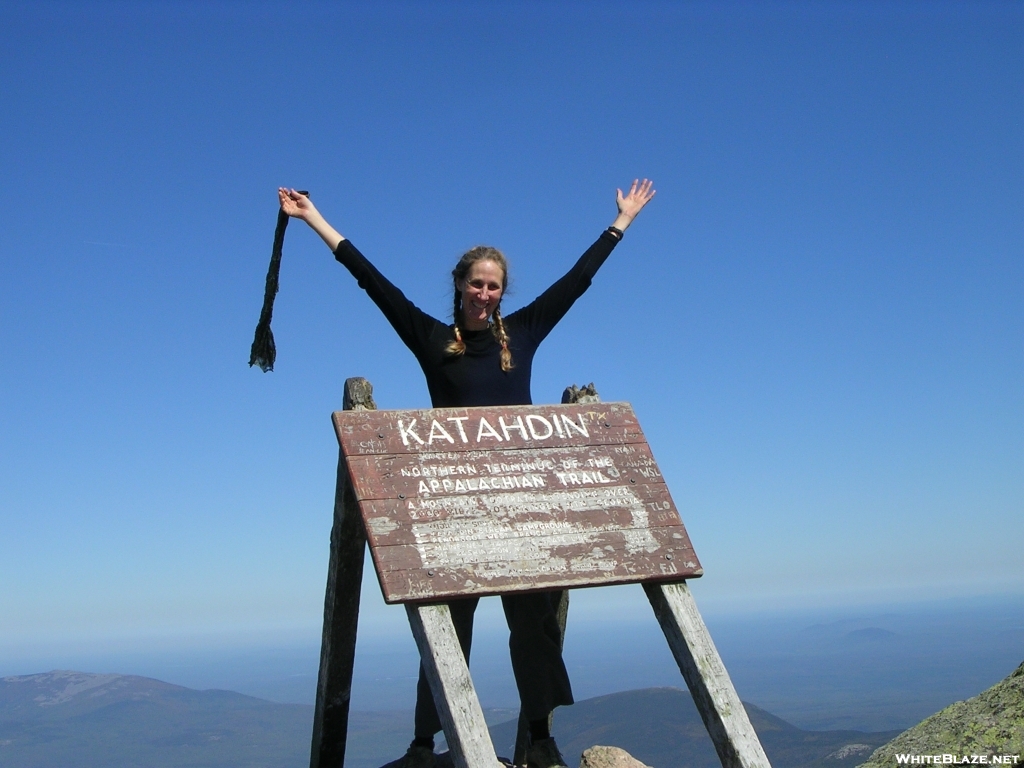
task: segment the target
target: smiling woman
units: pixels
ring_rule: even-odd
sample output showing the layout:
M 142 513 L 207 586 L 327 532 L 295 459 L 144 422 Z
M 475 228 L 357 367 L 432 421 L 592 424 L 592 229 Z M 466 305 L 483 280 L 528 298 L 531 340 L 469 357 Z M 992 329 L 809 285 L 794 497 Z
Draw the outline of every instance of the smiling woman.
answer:
M 480 246 L 467 252 L 453 271 L 455 281 L 457 301 L 461 301 L 461 309 L 466 327 L 472 330 L 482 330 L 486 328 L 491 315 L 497 310 L 503 293 L 507 287 L 507 263 L 502 253 L 494 248 Z M 454 317 L 460 316 L 458 306 Z
M 446 350 L 453 355 L 464 355 L 466 350 L 459 326 L 460 317 L 467 330 L 476 331 L 487 330 L 492 319 L 494 336 L 501 346 L 500 360 L 502 370 L 507 372 L 514 366 L 508 346 L 508 337 L 501 315 L 499 305 L 508 283 L 508 265 L 504 256 L 498 249 L 487 246 L 477 246 L 464 254 L 453 271 L 454 291 L 453 332 L 455 337 Z
M 464 253 L 453 271 L 453 325 L 447 325 L 418 309 L 318 212 L 306 195 L 293 189 L 278 189 L 282 213 L 304 220 L 319 235 L 377 305 L 417 360 L 425 374 L 433 408 L 532 404 L 530 385 L 533 359 L 539 345 L 582 294 L 641 209 L 655 196 L 652 182 L 635 180 L 627 194 L 617 189 L 617 215 L 613 223 L 581 257 L 570 270 L 530 304 L 503 319 L 499 306 L 508 283 L 508 264 L 503 254 L 494 247 L 478 246 Z M 555 768 L 565 764 L 549 732 L 549 715 L 556 706 L 573 704 L 573 695 L 561 651 L 561 636 L 555 615 L 556 592 L 505 595 L 501 599 L 509 628 L 512 665 L 524 715 L 530 723 L 531 743 L 527 751 L 528 768 Z M 405 768 L 434 768 L 434 736 L 442 727 L 421 666 L 415 717 L 415 738 L 401 764 Z M 468 662 L 477 598 L 463 598 L 448 604 L 461 647 Z

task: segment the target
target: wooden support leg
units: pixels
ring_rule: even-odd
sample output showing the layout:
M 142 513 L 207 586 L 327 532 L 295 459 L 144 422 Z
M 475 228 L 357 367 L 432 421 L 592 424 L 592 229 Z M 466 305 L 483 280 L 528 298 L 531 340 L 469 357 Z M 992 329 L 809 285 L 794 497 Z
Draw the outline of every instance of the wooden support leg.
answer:
M 350 486 L 344 461 L 340 459 L 339 464 L 334 524 L 332 528 L 330 561 L 325 601 L 321 656 L 311 749 L 310 768 L 343 768 L 347 738 L 347 729 L 365 545 L 365 532 Z
M 683 582 L 674 584 L 644 584 L 645 590 L 716 749 L 723 768 L 771 768 L 768 760 L 695 604 L 687 585 Z
M 365 530 L 352 489 L 343 455 L 339 455 L 327 585 L 325 601 L 321 656 L 312 738 L 310 768 L 343 768 L 347 737 L 347 728 L 366 537 Z M 346 381 L 343 408 L 347 410 L 374 410 L 371 385 L 364 379 L 353 378 Z
M 494 768 L 499 765 L 476 693 L 446 604 L 419 605 L 407 604 L 406 609 L 452 757 L 456 768 Z

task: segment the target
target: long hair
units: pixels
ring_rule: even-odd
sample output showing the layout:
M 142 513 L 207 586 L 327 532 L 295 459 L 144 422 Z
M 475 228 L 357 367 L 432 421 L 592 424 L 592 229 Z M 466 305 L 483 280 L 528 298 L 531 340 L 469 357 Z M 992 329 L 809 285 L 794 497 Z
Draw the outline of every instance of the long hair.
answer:
M 449 355 L 458 356 L 464 354 L 466 350 L 459 325 L 462 319 L 462 292 L 458 286 L 467 278 L 470 269 L 476 262 L 488 260 L 492 261 L 502 269 L 502 298 L 508 287 L 508 265 L 505 257 L 500 250 L 489 246 L 476 246 L 465 253 L 452 271 L 454 290 L 453 327 L 454 338 L 445 349 Z M 501 319 L 500 301 L 491 316 L 491 331 L 501 346 L 500 361 L 502 370 L 507 372 L 513 368 L 512 356 L 509 347 L 509 338 Z

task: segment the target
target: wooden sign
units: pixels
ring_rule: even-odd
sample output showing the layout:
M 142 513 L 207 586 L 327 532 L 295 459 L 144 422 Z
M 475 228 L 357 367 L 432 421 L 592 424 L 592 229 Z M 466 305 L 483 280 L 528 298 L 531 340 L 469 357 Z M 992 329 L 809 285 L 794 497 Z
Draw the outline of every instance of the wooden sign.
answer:
M 681 520 L 629 403 L 593 403 L 588 404 L 387 411 L 340 411 L 332 416 L 365 526 L 385 600 L 389 603 L 443 599 L 461 596 L 691 578 L 703 573 Z

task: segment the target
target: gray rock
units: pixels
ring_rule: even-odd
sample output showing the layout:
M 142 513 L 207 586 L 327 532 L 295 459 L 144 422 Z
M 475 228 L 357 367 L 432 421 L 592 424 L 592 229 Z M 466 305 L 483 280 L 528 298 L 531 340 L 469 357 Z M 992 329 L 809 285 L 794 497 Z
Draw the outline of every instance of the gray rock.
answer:
M 594 746 L 583 752 L 580 768 L 650 768 L 634 758 L 624 750 L 616 747 L 600 746 Z
M 877 749 L 860 768 L 893 768 L 897 763 L 896 754 L 925 755 L 954 755 L 958 761 L 973 755 L 992 757 L 1013 756 L 1012 764 L 1017 764 L 1024 755 L 1024 662 L 1009 677 L 973 698 L 953 704 Z

